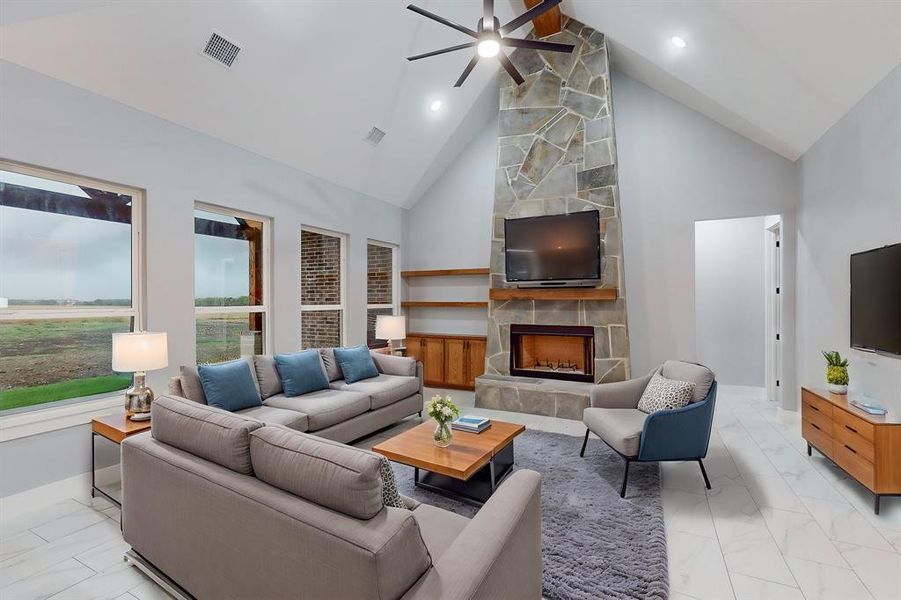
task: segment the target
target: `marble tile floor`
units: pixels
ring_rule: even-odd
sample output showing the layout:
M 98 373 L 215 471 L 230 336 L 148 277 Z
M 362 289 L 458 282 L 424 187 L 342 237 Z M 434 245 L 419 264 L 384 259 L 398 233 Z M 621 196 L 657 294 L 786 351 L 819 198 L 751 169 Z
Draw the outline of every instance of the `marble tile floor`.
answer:
M 720 386 L 712 438 L 706 465 L 714 489 L 706 491 L 696 463 L 663 463 L 661 469 L 669 557 L 671 600 L 898 600 L 901 596 L 901 498 L 884 498 L 881 516 L 872 514 L 872 495 L 819 455 L 807 458 L 798 414 L 778 410 L 754 388 Z M 30 600 L 39 598 L 144 600 L 168 597 L 158 586 L 121 559 L 126 546 L 118 529 L 119 510 L 103 499 L 63 498 L 25 514 L 0 518 L 0 599 L 5 600 Z M 522 423 L 531 428 L 577 436 L 585 435 L 582 423 L 549 417 L 479 409 L 479 414 Z M 472 392 L 448 391 L 462 406 L 473 406 Z M 371 445 L 393 433 L 385 432 L 368 439 L 363 445 Z M 414 416 L 407 420 L 410 427 L 419 420 Z M 429 398 L 436 390 L 426 390 Z

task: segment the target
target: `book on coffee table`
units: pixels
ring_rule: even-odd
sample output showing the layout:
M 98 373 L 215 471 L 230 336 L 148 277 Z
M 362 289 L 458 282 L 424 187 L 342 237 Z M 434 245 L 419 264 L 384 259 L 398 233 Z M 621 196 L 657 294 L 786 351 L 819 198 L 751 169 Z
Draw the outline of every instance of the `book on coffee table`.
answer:
M 451 423 L 451 427 L 458 430 L 479 433 L 490 427 L 492 421 L 488 418 L 474 415 L 464 415 Z

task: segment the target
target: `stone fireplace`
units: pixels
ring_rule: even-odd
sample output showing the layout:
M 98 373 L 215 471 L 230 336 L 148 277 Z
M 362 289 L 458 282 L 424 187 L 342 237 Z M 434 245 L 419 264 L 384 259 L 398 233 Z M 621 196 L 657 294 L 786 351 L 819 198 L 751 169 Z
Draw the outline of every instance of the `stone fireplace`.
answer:
M 512 324 L 510 330 L 510 373 L 515 376 L 526 376 L 575 381 L 594 382 L 594 331 L 593 327 L 577 326 L 529 325 Z
M 519 48 L 509 56 L 524 77 L 525 82 L 518 86 L 504 73 L 500 74 L 498 151 L 495 183 L 490 271 L 492 294 L 489 303 L 485 374 L 476 380 L 476 406 L 577 419 L 588 404 L 588 392 L 593 383 L 620 381 L 630 377 L 616 148 L 606 39 L 603 33 L 565 16 L 563 31 L 543 39 L 575 45 L 574 53 L 564 54 Z M 609 292 L 605 297 L 565 293 L 555 297 L 524 294 L 506 280 L 504 219 L 569 213 L 596 209 L 600 215 L 601 279 L 593 290 Z M 590 331 L 592 336 L 558 336 L 553 353 L 548 347 L 550 340 L 537 338 L 536 327 Z M 505 297 L 495 292 L 515 292 Z

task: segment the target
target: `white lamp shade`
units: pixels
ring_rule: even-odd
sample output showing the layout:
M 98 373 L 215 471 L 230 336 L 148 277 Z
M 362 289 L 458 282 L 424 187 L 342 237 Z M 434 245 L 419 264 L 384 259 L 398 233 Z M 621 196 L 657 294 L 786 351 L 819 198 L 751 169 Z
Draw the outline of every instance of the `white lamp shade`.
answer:
M 375 334 L 376 339 L 387 340 L 399 340 L 406 338 L 406 321 L 404 316 L 383 315 L 377 315 Z
M 168 367 L 167 333 L 134 332 L 132 333 L 112 333 L 112 370 L 118 372 L 131 372 L 146 371 Z

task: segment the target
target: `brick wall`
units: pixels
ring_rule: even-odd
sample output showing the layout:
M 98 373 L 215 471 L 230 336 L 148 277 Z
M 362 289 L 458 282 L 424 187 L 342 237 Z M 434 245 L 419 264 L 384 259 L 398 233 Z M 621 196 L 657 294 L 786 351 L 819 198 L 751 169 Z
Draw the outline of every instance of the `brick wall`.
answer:
M 393 248 L 372 244 L 368 244 L 367 249 L 367 304 L 388 304 L 392 303 Z
M 341 310 L 330 310 L 328 311 L 304 311 L 301 316 L 301 349 L 327 347 L 336 347 L 341 346 Z
M 301 238 L 301 301 L 303 305 L 331 305 L 340 304 L 341 300 L 340 247 L 340 238 L 333 236 L 306 231 L 302 231 Z
M 378 315 L 393 315 L 393 309 L 367 309 L 367 344 L 370 348 L 387 346 L 387 340 L 377 340 L 375 337 L 376 320 Z

